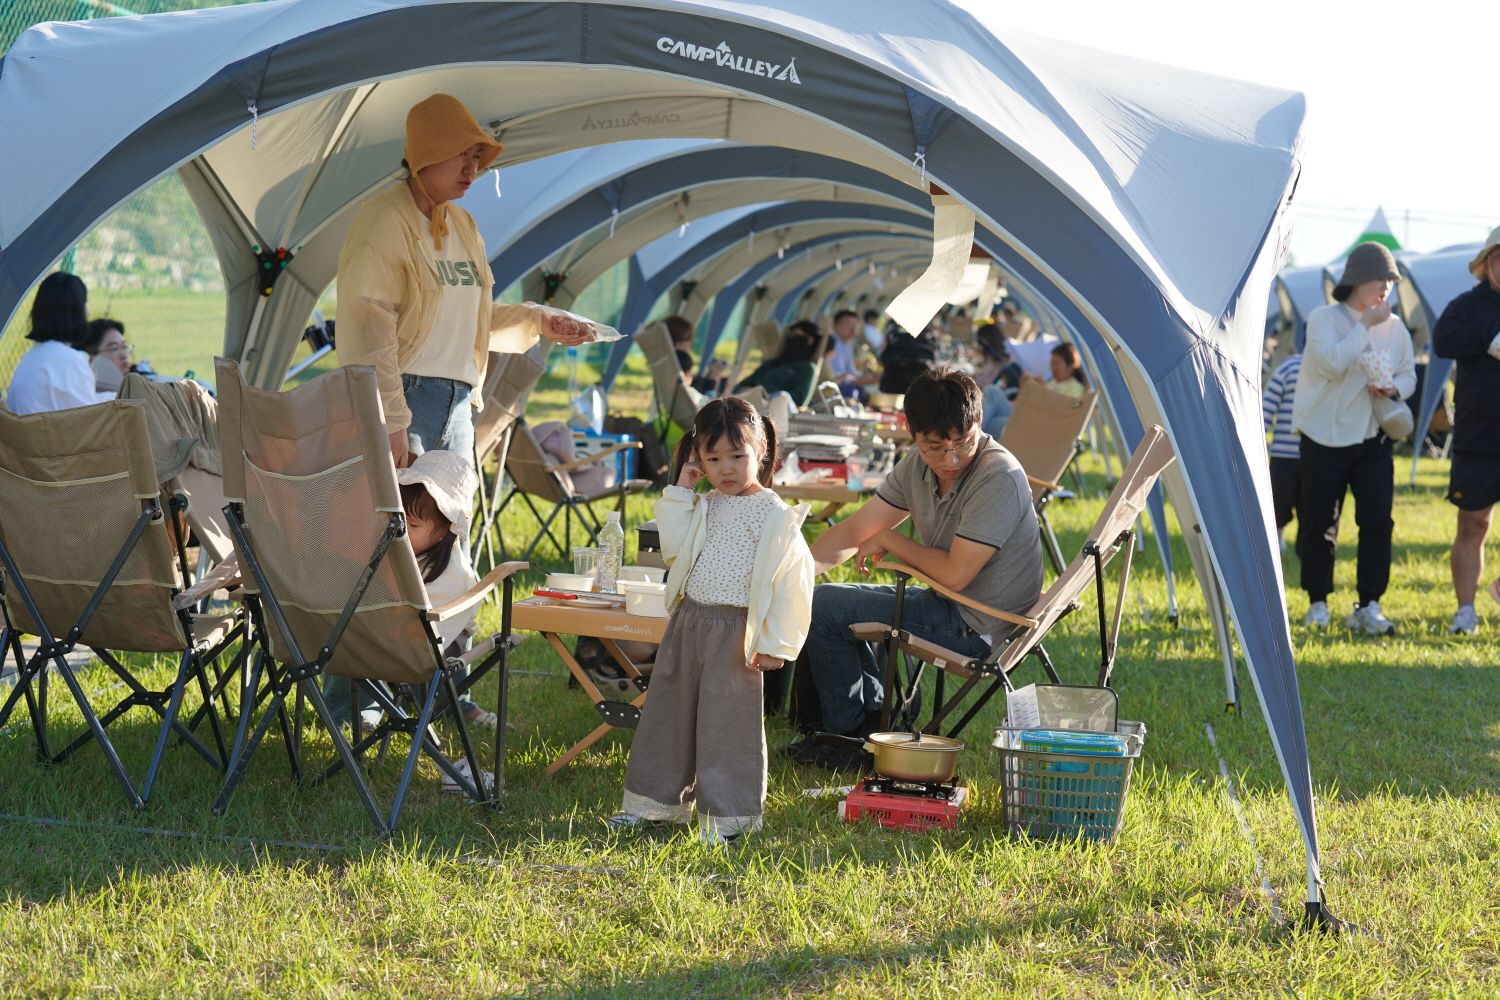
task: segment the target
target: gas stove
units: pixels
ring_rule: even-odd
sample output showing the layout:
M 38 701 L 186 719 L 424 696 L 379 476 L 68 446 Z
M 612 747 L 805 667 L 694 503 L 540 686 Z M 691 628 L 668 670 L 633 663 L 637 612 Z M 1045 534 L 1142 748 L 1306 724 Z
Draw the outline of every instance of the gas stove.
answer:
M 912 782 L 880 776 L 861 779 L 839 806 L 840 818 L 847 823 L 866 818 L 888 828 L 918 831 L 955 828 L 958 816 L 969 800 L 969 789 L 955 781 L 946 783 Z

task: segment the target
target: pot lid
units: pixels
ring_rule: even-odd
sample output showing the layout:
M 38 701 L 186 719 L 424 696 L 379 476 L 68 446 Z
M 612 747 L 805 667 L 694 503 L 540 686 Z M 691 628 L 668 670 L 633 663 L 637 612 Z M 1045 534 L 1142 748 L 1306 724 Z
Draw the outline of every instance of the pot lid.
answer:
M 883 747 L 905 750 L 936 751 L 956 751 L 963 749 L 963 743 L 957 740 L 936 735 L 905 733 L 873 733 L 868 737 L 868 741 Z

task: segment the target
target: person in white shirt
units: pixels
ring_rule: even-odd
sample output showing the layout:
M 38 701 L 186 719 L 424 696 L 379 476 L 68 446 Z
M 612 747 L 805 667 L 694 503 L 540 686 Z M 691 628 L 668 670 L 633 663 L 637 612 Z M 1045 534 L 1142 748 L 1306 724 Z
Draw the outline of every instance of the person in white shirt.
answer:
M 87 286 L 78 276 L 64 272 L 54 272 L 43 279 L 38 288 L 31 308 L 31 329 L 27 337 L 36 342 L 20 359 L 10 382 L 6 404 L 13 413 L 20 415 L 86 406 L 96 402 L 95 375 L 86 353 L 74 347 L 90 335 L 87 306 Z
M 878 325 L 880 314 L 877 310 L 867 310 L 863 316 L 863 334 L 871 350 L 878 356 L 884 345 L 885 336 Z
M 1313 311 L 1308 317 L 1306 342 L 1293 409 L 1292 430 L 1301 434 L 1300 455 L 1302 475 L 1297 549 L 1301 558 L 1301 585 L 1311 600 L 1305 624 L 1326 628 L 1330 620 L 1326 600 L 1333 590 L 1338 524 L 1346 492 L 1353 492 L 1359 533 L 1357 583 L 1358 601 L 1344 626 L 1371 634 L 1390 635 L 1396 628 L 1381 612 L 1379 601 L 1388 585 L 1391 556 L 1393 489 L 1392 440 L 1382 432 L 1373 400 L 1382 397 L 1404 400 L 1414 392 L 1416 383 L 1410 332 L 1386 302 L 1398 274 L 1389 249 L 1369 241 L 1352 250 L 1331 304 Z

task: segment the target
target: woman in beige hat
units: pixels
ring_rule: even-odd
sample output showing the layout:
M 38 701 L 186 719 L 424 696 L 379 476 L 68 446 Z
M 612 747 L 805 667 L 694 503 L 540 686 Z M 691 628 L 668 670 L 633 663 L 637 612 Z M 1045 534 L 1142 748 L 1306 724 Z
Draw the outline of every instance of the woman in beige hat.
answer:
M 1352 492 L 1359 531 L 1357 585 L 1359 601 L 1344 623 L 1347 628 L 1376 635 L 1392 634 L 1396 628 L 1382 613 L 1379 602 L 1388 584 L 1391 555 L 1393 492 L 1392 440 L 1382 430 L 1374 402 L 1375 398 L 1403 400 L 1415 391 L 1415 372 L 1410 333 L 1386 301 L 1398 276 L 1391 252 L 1379 243 L 1365 242 L 1353 249 L 1333 295 L 1335 302 L 1309 313 L 1305 347 L 1293 408 L 1292 429 L 1301 433 L 1298 553 L 1301 559 L 1301 584 L 1311 603 L 1304 623 L 1322 628 L 1330 624 L 1326 598 L 1333 592 L 1338 523 L 1346 494 Z
M 471 409 L 490 352 L 519 353 L 529 349 L 541 336 L 569 346 L 587 341 L 591 335 L 589 326 L 562 312 L 533 304 L 507 305 L 492 302 L 493 279 L 482 239 L 471 216 L 455 204 L 503 150 L 460 101 L 450 95 L 436 94 L 412 107 L 408 113 L 403 165 L 409 173 L 363 205 L 343 246 L 339 267 L 339 353 L 344 363 L 373 365 L 377 369 L 393 459 L 400 468 L 423 451 L 446 448 L 467 457 L 472 451 Z
M 1433 328 L 1433 349 L 1436 354 L 1456 361 L 1449 500 L 1458 509 L 1456 534 L 1450 553 L 1450 566 L 1458 608 L 1448 633 L 1476 635 L 1479 624 L 1474 599 L 1484 569 L 1483 548 L 1490 527 L 1493 505 L 1500 500 L 1500 227 L 1495 228 L 1468 267 L 1479 283 L 1450 302 Z M 1500 579 L 1490 591 L 1500 601 Z

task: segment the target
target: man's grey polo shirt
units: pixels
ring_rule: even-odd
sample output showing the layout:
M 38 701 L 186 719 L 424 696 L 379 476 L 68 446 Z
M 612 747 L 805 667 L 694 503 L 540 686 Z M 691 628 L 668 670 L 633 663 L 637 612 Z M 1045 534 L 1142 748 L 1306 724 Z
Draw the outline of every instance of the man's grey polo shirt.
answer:
M 908 450 L 876 493 L 881 500 L 909 513 L 924 545 L 948 550 L 955 536 L 997 549 L 961 594 L 983 604 L 1020 615 L 1028 611 L 1040 596 L 1043 580 L 1042 552 L 1038 526 L 1026 474 L 1014 456 L 989 436 L 981 436 L 978 453 L 957 483 L 942 497 L 937 496 L 938 481 L 914 447 Z M 994 639 L 1008 634 L 1015 626 L 958 604 L 960 615 L 973 629 Z

